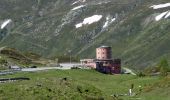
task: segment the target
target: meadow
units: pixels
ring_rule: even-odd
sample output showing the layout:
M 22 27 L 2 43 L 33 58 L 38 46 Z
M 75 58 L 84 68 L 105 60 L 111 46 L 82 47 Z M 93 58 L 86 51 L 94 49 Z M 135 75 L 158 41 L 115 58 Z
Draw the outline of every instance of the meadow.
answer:
M 0 78 L 4 78 L 25 77 L 30 78 L 30 80 L 24 81 L 18 81 L 12 82 L 0 83 L 0 99 L 3 100 L 133 100 L 131 99 L 136 100 L 138 99 L 143 100 L 169 100 L 170 96 L 169 95 L 170 84 L 170 79 L 167 75 L 167 77 L 163 79 L 158 76 L 150 76 L 140 77 L 132 75 L 110 75 L 104 74 L 97 72 L 94 70 L 89 70 L 73 69 L 71 70 L 53 70 L 37 72 L 21 72 L 11 75 L 4 76 L 0 76 Z M 128 92 L 131 87 L 132 89 L 132 84 L 133 86 L 133 96 L 129 96 Z M 125 95 L 123 96 L 117 96 L 119 95 Z

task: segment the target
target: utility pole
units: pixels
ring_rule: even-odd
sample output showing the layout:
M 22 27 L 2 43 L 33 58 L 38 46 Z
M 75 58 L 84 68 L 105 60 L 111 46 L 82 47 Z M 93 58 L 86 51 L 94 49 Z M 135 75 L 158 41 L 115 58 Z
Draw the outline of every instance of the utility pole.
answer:
M 70 55 L 70 65 L 71 63 L 71 50 L 68 50 L 68 52 Z
M 70 65 L 71 63 L 71 53 L 70 55 Z

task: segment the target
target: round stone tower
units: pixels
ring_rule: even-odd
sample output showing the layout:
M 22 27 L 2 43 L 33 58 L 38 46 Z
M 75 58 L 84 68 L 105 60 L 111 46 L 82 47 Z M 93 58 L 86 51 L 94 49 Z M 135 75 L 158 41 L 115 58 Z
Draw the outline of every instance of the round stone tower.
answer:
M 102 46 L 97 48 L 96 49 L 96 59 L 103 60 L 112 59 L 111 47 L 107 46 Z

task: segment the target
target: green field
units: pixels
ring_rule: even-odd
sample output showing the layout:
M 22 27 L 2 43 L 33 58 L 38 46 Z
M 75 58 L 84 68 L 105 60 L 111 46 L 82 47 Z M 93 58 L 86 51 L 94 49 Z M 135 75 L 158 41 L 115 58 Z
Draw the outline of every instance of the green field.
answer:
M 31 79 L 27 81 L 20 81 L 4 83 L 0 83 L 0 99 L 3 100 L 104 100 L 139 100 L 137 99 L 144 100 L 169 100 L 170 96 L 169 97 L 170 92 L 168 91 L 170 88 L 170 80 L 168 77 L 164 79 L 163 79 L 159 77 L 144 77 L 140 78 L 136 76 L 128 75 L 108 75 L 99 73 L 93 70 L 64 70 L 66 71 L 60 70 L 50 70 L 52 71 L 32 72 L 24 72 L 13 74 L 15 75 L 0 76 L 0 78 L 10 77 L 27 77 Z M 134 88 L 133 91 L 138 95 L 132 96 L 120 96 L 116 98 L 111 97 L 111 95 L 116 94 L 128 94 L 128 89 L 132 86 L 130 85 L 134 84 Z M 139 89 L 140 85 L 142 90 L 140 93 Z

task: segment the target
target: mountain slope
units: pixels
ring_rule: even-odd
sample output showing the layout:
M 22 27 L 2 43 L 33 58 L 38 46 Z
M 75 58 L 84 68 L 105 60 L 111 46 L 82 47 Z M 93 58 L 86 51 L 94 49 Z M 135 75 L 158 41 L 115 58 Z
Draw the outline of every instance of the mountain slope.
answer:
M 87 57 L 91 58 L 95 58 L 95 48 L 101 45 L 107 45 L 112 46 L 113 51 L 112 53 L 114 58 L 122 58 L 123 64 L 134 68 L 139 67 L 144 67 L 155 64 L 160 58 L 164 57 L 168 57 L 170 48 L 167 46 L 169 41 L 169 28 L 170 22 L 168 14 L 169 6 L 158 8 L 160 9 L 155 9 L 151 6 L 159 4 L 163 4 L 168 3 L 168 0 L 126 0 L 122 1 L 118 0 L 47 0 L 0 0 L 0 15 L 2 15 L 0 18 L 1 26 L 5 20 L 9 19 L 13 20 L 2 29 L 1 30 L 3 33 L 0 45 L 5 46 L 16 48 L 22 51 L 32 51 L 41 55 L 50 57 L 54 56 L 69 55 L 74 55 L 83 58 Z M 161 18 L 161 14 L 166 11 L 166 14 Z

